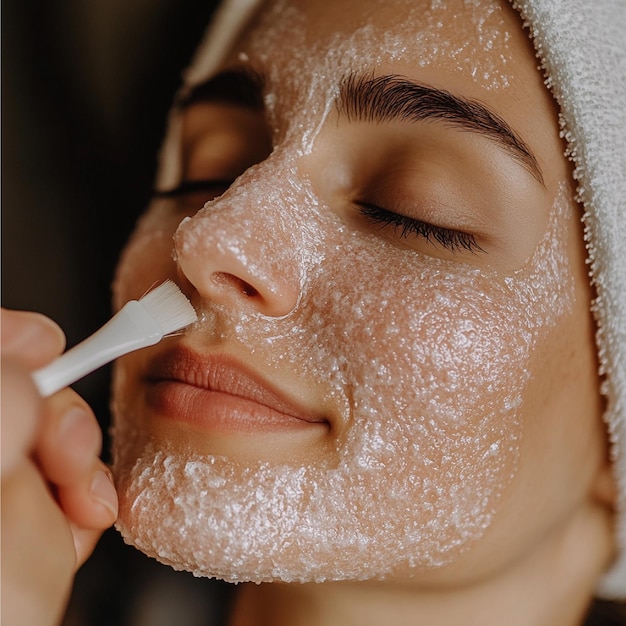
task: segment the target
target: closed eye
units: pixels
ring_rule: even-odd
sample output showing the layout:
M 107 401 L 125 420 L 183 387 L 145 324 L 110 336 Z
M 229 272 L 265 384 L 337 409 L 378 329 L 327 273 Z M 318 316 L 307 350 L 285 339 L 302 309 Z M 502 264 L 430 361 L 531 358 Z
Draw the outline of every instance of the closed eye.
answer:
M 153 196 L 154 199 L 167 199 L 172 203 L 171 210 L 179 215 L 193 215 L 203 208 L 207 202 L 214 200 L 223 194 L 232 184 L 232 180 L 220 179 L 201 179 L 197 180 L 188 180 L 184 181 L 176 187 L 171 189 L 154 191 Z
M 188 195 L 199 194 L 203 194 L 212 195 L 216 197 L 222 194 L 232 184 L 232 180 L 210 179 L 202 180 L 190 180 L 184 181 L 174 188 L 169 190 L 158 190 L 153 193 L 154 198 L 177 198 Z
M 441 246 L 452 252 L 466 251 L 474 253 L 484 251 L 477 242 L 475 236 L 464 232 L 441 227 L 393 212 L 370 203 L 358 202 L 358 211 L 371 222 L 378 225 L 382 228 L 390 227 L 398 237 L 405 239 L 414 236 L 425 240 L 430 243 Z

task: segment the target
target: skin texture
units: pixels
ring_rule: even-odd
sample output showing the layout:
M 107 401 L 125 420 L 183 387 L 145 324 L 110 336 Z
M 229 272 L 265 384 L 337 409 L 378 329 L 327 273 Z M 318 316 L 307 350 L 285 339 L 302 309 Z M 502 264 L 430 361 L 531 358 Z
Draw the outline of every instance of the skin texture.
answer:
M 115 285 L 119 306 L 167 276 L 176 279 L 198 309 L 201 320 L 182 335 L 122 360 L 116 371 L 116 474 L 121 496 L 120 530 L 138 547 L 172 566 L 233 580 L 303 582 L 247 587 L 234 619 L 237 624 L 255 623 L 256 615 L 268 615 L 271 623 L 345 623 L 402 622 L 418 615 L 428 624 L 480 623 L 573 624 L 579 619 L 610 556 L 612 487 L 601 414 L 583 238 L 553 101 L 542 83 L 530 45 L 515 13 L 507 5 L 489 2 L 403 2 L 269 2 L 226 59 L 223 69 L 264 75 L 263 99 L 234 103 L 231 94 L 197 100 L 183 111 L 182 153 L 184 181 L 227 180 L 204 191 L 182 191 L 155 200 L 123 255 Z M 490 106 L 535 157 L 536 166 L 488 136 L 438 120 L 367 120 L 350 114 L 345 78 L 352 73 L 370 94 L 376 77 L 396 76 Z M 426 231 L 381 216 L 379 208 L 440 228 Z M 201 388 L 218 384 L 228 388 L 207 394 Z

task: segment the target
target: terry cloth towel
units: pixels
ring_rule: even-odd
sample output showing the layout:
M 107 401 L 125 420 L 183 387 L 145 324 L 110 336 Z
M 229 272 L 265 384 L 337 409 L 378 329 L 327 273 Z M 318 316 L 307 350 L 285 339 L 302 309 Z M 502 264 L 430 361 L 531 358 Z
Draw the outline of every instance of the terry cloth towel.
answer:
M 626 599 L 626 249 L 626 82 L 626 0 L 510 0 L 521 15 L 532 39 L 548 86 L 560 107 L 562 131 L 568 147 L 568 155 L 574 162 L 580 200 L 583 204 L 591 279 L 598 295 L 592 309 L 597 322 L 597 346 L 607 408 L 605 416 L 611 443 L 611 451 L 618 485 L 617 524 L 618 557 L 601 582 L 597 595 L 610 599 Z M 234 38 L 259 4 L 258 0 L 225 0 L 219 9 L 185 76 L 183 91 L 207 79 L 216 68 Z M 179 181 L 178 128 L 179 121 L 174 108 L 171 115 L 169 130 L 163 148 L 157 181 L 160 188 L 170 188 Z
M 593 308 L 597 323 L 597 342 L 601 374 L 604 378 L 602 390 L 607 400 L 606 420 L 612 445 L 612 452 L 619 492 L 617 536 L 620 553 L 612 568 L 602 581 L 598 594 L 608 598 L 626 598 L 626 255 L 624 251 L 626 232 L 626 2 L 622 0 L 521 0 L 513 2 L 528 26 L 549 87 L 560 107 L 562 131 L 568 146 L 568 153 L 575 166 L 574 176 L 578 184 L 578 193 L 585 210 L 584 217 L 591 276 L 597 295 Z

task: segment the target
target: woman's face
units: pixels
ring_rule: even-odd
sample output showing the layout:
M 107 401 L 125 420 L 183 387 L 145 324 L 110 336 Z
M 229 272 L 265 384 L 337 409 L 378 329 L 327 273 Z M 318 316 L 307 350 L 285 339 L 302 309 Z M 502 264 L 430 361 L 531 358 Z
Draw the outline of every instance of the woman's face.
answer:
M 191 96 L 182 111 L 181 186 L 154 199 L 121 259 L 115 289 L 118 306 L 165 278 L 175 278 L 196 306 L 200 320 L 183 334 L 120 360 L 115 375 L 115 463 L 121 498 L 120 530 L 139 548 L 176 567 L 233 581 L 410 580 L 436 585 L 479 577 L 523 558 L 549 537 L 557 536 L 588 497 L 604 455 L 583 238 L 558 129 L 557 114 L 518 16 L 504 3 L 489 1 L 407 2 L 279 0 L 267 3 L 227 56 L 221 70 Z

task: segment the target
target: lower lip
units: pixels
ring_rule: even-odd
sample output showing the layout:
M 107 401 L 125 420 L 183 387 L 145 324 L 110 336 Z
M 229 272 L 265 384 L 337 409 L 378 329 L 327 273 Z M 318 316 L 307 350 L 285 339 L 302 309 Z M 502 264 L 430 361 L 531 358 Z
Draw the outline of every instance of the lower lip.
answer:
M 290 415 L 248 399 L 175 381 L 160 381 L 149 385 L 147 396 L 148 405 L 159 415 L 175 421 L 186 423 L 206 431 L 229 432 L 269 432 L 293 430 L 315 427 L 326 426 L 326 422 L 309 421 Z

